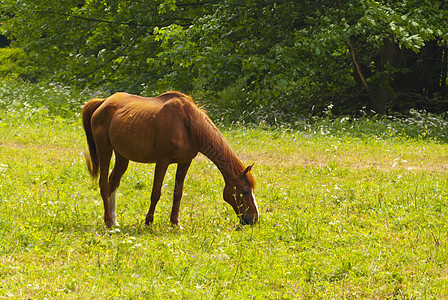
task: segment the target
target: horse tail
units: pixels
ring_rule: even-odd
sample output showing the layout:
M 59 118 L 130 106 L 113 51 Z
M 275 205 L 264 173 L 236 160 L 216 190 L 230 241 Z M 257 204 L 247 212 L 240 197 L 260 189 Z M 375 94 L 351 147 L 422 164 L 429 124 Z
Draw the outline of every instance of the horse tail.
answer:
M 99 172 L 99 158 L 95 142 L 93 136 L 91 125 L 91 119 L 93 114 L 96 110 L 104 101 L 104 99 L 95 98 L 86 103 L 82 111 L 82 119 L 83 125 L 86 135 L 89 150 L 89 154 L 85 152 L 84 153 L 86 160 L 87 167 L 89 172 L 92 177 L 97 177 Z

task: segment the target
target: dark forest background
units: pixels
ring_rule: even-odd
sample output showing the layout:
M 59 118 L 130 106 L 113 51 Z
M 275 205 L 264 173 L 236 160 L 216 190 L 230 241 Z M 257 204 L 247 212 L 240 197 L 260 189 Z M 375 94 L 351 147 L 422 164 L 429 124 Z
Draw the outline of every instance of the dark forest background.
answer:
M 151 96 L 167 90 L 179 90 L 192 95 L 211 110 L 225 112 L 229 118 L 258 122 L 277 120 L 292 122 L 297 118 L 329 111 L 334 115 L 367 113 L 384 114 L 405 113 L 412 109 L 444 114 L 448 109 L 447 81 L 448 1 L 415 1 L 324 0 L 313 1 L 279 0 L 220 1 L 212 0 L 176 0 L 137 1 L 95 0 L 62 0 L 58 1 L 38 0 L 6 0 L 1 2 L 0 77 L 33 82 L 50 82 L 81 88 L 99 89 L 111 93 L 119 90 Z

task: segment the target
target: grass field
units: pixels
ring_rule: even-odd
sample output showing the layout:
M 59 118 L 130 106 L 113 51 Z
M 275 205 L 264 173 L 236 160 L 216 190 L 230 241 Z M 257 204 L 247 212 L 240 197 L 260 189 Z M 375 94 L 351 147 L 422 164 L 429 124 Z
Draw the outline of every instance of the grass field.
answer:
M 131 164 L 123 178 L 118 197 L 118 227 L 107 231 L 103 223 L 103 209 L 97 185 L 88 175 L 82 153 L 86 145 L 78 114 L 82 97 L 88 100 L 89 95 L 80 95 L 78 99 L 67 91 L 47 88 L 10 86 L 2 85 L 0 92 L 0 299 L 266 299 L 360 299 L 423 299 L 448 297 L 448 181 L 447 176 L 448 158 L 444 136 L 428 125 L 414 126 L 412 122 L 404 123 L 358 120 L 329 122 L 324 120 L 299 129 L 242 126 L 220 127 L 239 157 L 247 164 L 255 162 L 253 173 L 257 181 L 256 197 L 260 212 L 260 222 L 253 226 L 238 227 L 235 213 L 222 199 L 223 180 L 219 172 L 211 162 L 200 155 L 193 163 L 186 180 L 180 215 L 182 229 L 170 227 L 169 220 L 175 168 L 170 167 L 156 212 L 154 224 L 150 227 L 144 225 L 152 185 L 153 165 Z M 63 95 L 67 100 L 59 110 L 56 104 Z

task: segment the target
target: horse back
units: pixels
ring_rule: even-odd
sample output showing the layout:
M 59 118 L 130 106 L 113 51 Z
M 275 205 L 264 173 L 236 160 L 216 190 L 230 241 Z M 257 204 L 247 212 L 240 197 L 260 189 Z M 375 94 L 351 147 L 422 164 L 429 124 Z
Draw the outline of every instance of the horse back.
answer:
M 108 98 L 101 106 L 96 117 L 98 125 L 103 127 L 107 133 L 107 138 L 114 149 L 130 160 L 142 162 L 154 162 L 162 156 L 168 160 L 174 162 L 190 160 L 196 155 L 197 151 L 195 151 L 190 139 L 190 135 L 185 124 L 186 115 L 183 108 L 192 99 L 178 92 L 169 92 L 154 98 L 148 98 L 122 93 L 115 94 Z

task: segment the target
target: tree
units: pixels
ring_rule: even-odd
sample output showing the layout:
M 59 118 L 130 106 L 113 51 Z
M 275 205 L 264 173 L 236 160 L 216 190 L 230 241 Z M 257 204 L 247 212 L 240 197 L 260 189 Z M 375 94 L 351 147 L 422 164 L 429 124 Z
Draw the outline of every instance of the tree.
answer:
M 189 65 L 198 70 L 206 70 L 211 78 L 204 80 L 203 86 L 219 89 L 244 79 L 246 92 L 254 87 L 273 91 L 274 96 L 280 89 L 287 110 L 291 108 L 291 96 L 295 102 L 307 102 L 307 94 L 313 94 L 317 102 L 308 101 L 308 106 L 336 102 L 345 106 L 367 106 L 381 114 L 386 113 L 387 105 L 396 109 L 406 109 L 420 106 L 416 99 L 440 97 L 446 99 L 446 69 L 447 5 L 442 1 L 355 1 L 351 0 L 321 1 L 281 1 L 259 0 L 244 1 L 228 0 L 215 5 L 213 14 L 204 16 L 192 26 L 181 32 L 167 32 L 165 48 L 164 55 L 168 56 L 175 66 L 180 66 L 179 58 L 184 59 L 182 53 L 185 48 L 178 45 L 189 45 L 189 55 L 195 58 Z M 347 95 L 354 100 L 346 102 Z M 201 79 L 208 76 L 202 73 Z M 181 51 L 172 51 L 176 48 Z
M 380 2 L 366 1 L 361 5 L 356 6 L 349 1 L 345 2 L 337 0 L 338 8 L 348 11 L 355 11 L 352 16 L 358 16 L 357 20 L 353 20 L 348 28 L 350 33 L 347 39 L 347 43 L 358 77 L 368 93 L 371 108 L 383 115 L 386 111 L 386 104 L 394 98 L 401 102 L 405 101 L 405 97 L 409 97 L 410 93 L 419 97 L 434 97 L 436 92 L 446 97 L 446 61 L 441 58 L 446 51 L 447 5 L 442 1 L 384 1 Z M 354 39 L 360 53 L 370 53 L 358 61 L 355 55 L 356 50 L 352 43 Z M 424 75 L 420 74 L 420 65 L 424 65 Z M 415 64 L 411 67 L 409 64 L 410 60 L 414 60 Z M 419 84 L 415 85 L 413 78 L 418 79 Z M 423 78 L 432 78 L 427 81 Z
M 45 0 L 21 0 L 2 3 L 2 14 L 4 24 L 1 28 L 4 34 L 14 37 L 14 46 L 23 48 L 29 53 L 37 57 L 43 66 L 48 69 L 48 73 L 55 74 L 54 79 L 63 82 L 97 85 L 106 84 L 112 87 L 135 90 L 149 79 L 154 80 L 165 72 L 154 68 L 154 63 L 160 51 L 156 35 L 159 29 L 174 25 L 184 27 L 190 26 L 195 18 L 203 13 L 208 4 L 204 1 L 185 1 L 177 3 L 173 0 L 145 1 L 60 0 L 56 7 L 53 2 Z
M 53 80 L 86 85 L 105 85 L 114 90 L 120 89 L 130 91 L 177 89 L 214 98 L 229 98 L 232 106 L 242 110 L 252 110 L 275 116 L 307 113 L 313 108 L 320 110 L 332 103 L 340 111 L 358 110 L 365 105 L 381 114 L 389 109 L 404 110 L 414 107 L 438 109 L 447 102 L 447 5 L 444 1 L 390 0 L 318 0 L 314 1 L 278 0 L 250 0 L 242 2 L 235 0 L 167 0 L 147 1 L 89 0 L 60 0 L 57 7 L 48 0 L 7 0 L 2 3 L 2 33 L 14 39 L 13 46 L 22 47 L 54 76 Z

